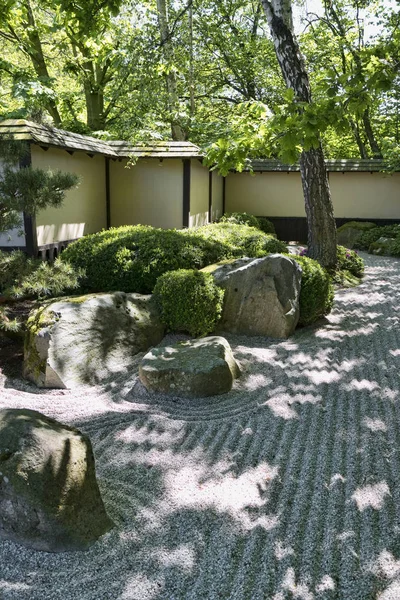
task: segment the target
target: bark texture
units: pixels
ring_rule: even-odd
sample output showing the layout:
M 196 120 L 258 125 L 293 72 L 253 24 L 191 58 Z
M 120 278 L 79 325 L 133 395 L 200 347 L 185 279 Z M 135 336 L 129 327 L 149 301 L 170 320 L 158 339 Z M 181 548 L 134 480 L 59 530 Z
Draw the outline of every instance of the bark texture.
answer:
M 179 110 L 179 100 L 177 92 L 176 76 L 174 70 L 169 68 L 168 72 L 165 77 L 166 81 L 168 109 L 170 117 L 172 139 L 178 141 L 185 140 L 185 134 L 177 118 Z M 157 0 L 158 21 L 159 25 L 161 43 L 166 64 L 171 63 L 172 55 L 171 35 L 169 30 L 168 21 L 168 14 L 166 0 Z
M 321 143 L 318 148 L 301 152 L 300 167 L 308 228 L 308 240 L 309 256 L 317 260 L 324 267 L 331 268 L 335 266 L 337 261 L 336 252 L 336 228 L 327 173 Z M 287 87 L 294 90 L 296 99 L 300 102 L 312 103 L 312 99 L 308 75 L 298 44 L 293 32 L 291 0 L 262 0 L 263 5 L 268 21 L 278 61 Z

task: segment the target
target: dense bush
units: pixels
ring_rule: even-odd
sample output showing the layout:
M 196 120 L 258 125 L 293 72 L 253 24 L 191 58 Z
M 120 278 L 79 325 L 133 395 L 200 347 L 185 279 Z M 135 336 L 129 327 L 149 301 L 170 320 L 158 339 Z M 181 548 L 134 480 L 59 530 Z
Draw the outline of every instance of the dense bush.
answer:
M 375 242 L 381 237 L 388 238 L 397 238 L 400 234 L 400 225 L 387 225 L 389 226 L 377 227 L 372 228 L 362 233 L 355 243 L 354 248 L 362 250 L 369 250 L 371 245 Z
M 340 270 L 344 270 L 349 272 L 356 277 L 361 278 L 364 272 L 364 262 L 362 258 L 353 250 L 347 249 L 343 246 L 337 245 L 338 269 Z
M 376 227 L 376 224 L 371 222 L 351 221 L 349 221 L 344 224 L 337 229 L 338 233 L 346 230 L 347 229 L 357 229 L 363 232 L 371 229 Z
M 225 222 L 233 224 L 246 225 L 253 227 L 259 228 L 260 226 L 259 219 L 253 215 L 249 214 L 245 212 L 233 212 L 231 213 L 225 213 L 219 220 L 220 224 L 221 223 Z
M 80 278 L 84 273 L 79 270 L 75 270 L 71 265 L 66 262 L 61 262 L 58 258 L 53 264 L 49 264 L 37 259 L 29 258 L 21 251 L 5 252 L 0 252 L 0 293 L 12 299 L 21 298 L 37 298 L 52 297 L 62 295 L 78 287 Z
M 265 217 L 257 217 L 257 218 L 259 222 L 259 229 L 265 233 L 269 234 L 276 235 L 275 227 L 274 226 L 272 222 L 270 221 Z
M 290 255 L 290 257 L 296 260 L 300 265 L 302 269 L 302 274 L 300 298 L 300 312 L 299 325 L 307 325 L 312 323 L 330 312 L 333 305 L 334 295 L 334 291 L 331 279 L 327 271 L 320 266 L 318 262 L 305 256 Z
M 225 213 L 219 220 L 222 224 L 223 222 L 227 223 L 243 225 L 247 225 L 259 229 L 265 233 L 275 235 L 275 228 L 272 222 L 265 217 L 258 217 L 249 214 L 245 212 L 234 212 L 230 213 Z
M 157 281 L 154 291 L 154 295 L 161 312 L 161 319 L 171 331 L 186 332 L 193 336 L 205 335 L 213 331 L 222 311 L 222 303 L 224 291 L 216 286 L 212 275 L 195 270 L 185 270 L 181 269 L 163 274 Z
M 85 269 L 86 277 L 83 286 L 84 291 L 107 291 L 116 290 L 128 292 L 151 293 L 159 276 L 169 271 L 180 269 L 198 269 L 222 260 L 242 256 L 261 256 L 271 252 L 286 250 L 286 246 L 274 238 L 252 227 L 223 223 L 210 225 L 196 229 L 178 230 L 164 230 L 141 225 L 116 228 L 86 236 L 69 245 L 60 258 L 70 262 L 76 267 Z
M 217 223 L 198 228 L 194 231 L 199 234 L 205 239 L 218 241 L 230 249 L 222 259 L 226 259 L 245 256 L 252 257 L 262 257 L 269 253 L 278 253 L 287 252 L 286 244 L 272 236 L 264 233 L 256 228 L 244 225 L 239 225 L 228 223 Z

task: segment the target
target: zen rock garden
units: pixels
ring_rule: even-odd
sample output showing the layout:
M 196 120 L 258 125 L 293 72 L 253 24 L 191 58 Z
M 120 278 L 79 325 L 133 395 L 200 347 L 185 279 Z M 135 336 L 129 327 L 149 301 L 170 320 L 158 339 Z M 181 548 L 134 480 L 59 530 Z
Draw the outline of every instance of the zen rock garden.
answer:
M 137 355 L 148 351 L 140 361 L 139 379 L 149 392 L 187 398 L 215 396 L 229 392 L 235 379 L 240 376 L 240 368 L 226 339 L 218 335 L 192 339 L 167 346 L 160 345 L 166 332 L 153 296 L 115 292 L 65 298 L 45 304 L 29 316 L 24 357 L 24 376 L 42 388 L 74 388 L 108 381 L 122 372 L 134 368 Z M 85 549 L 113 526 L 105 511 L 96 480 L 94 460 L 90 440 L 78 430 L 64 425 L 35 411 L 23 410 L 0 410 L 0 535 L 34 549 L 54 552 Z M 293 260 L 280 254 L 258 259 L 242 259 L 209 268 L 216 282 L 226 293 L 218 331 L 283 338 L 292 334 L 299 318 L 299 297 L 301 282 L 301 267 Z

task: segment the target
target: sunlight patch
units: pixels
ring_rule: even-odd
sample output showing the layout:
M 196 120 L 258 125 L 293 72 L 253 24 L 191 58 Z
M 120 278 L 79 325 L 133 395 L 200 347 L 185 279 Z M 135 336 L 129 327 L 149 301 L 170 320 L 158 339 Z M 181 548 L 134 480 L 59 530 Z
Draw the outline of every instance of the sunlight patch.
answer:
M 359 510 L 362 511 L 369 507 L 379 511 L 383 506 L 386 496 L 390 494 L 389 488 L 386 482 L 381 482 L 373 485 L 367 485 L 356 490 L 351 497 L 356 503 Z
M 387 427 L 385 423 L 380 419 L 372 419 L 368 417 L 365 417 L 362 422 L 363 425 L 372 431 L 383 431 L 383 432 L 387 431 Z

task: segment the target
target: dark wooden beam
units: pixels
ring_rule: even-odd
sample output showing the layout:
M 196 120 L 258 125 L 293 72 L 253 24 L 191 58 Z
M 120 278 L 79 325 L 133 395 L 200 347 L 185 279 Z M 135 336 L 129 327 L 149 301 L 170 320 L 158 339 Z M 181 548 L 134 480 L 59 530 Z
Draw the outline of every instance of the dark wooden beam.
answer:
M 225 214 L 226 210 L 226 179 L 227 178 L 223 177 L 223 181 L 222 200 L 222 214 Z
M 208 222 L 211 223 L 212 221 L 212 194 L 213 176 L 213 172 L 209 170 L 209 195 L 208 214 Z
M 182 225 L 184 227 L 189 227 L 190 205 L 191 179 L 191 159 L 183 159 L 183 202 Z
M 111 205 L 110 182 L 110 159 L 105 156 L 105 180 L 106 202 L 106 227 L 108 230 L 111 226 Z
M 37 244 L 37 239 L 36 220 L 34 215 L 30 215 L 23 213 L 24 226 L 25 240 L 25 249 L 26 253 L 30 256 L 36 257 L 38 249 Z M 32 165 L 31 145 L 28 142 L 26 145 L 26 151 L 19 161 L 19 168 L 21 169 L 33 166 Z

